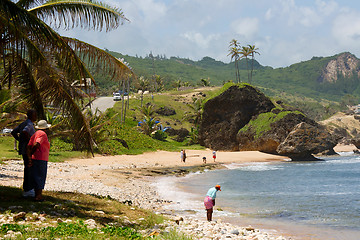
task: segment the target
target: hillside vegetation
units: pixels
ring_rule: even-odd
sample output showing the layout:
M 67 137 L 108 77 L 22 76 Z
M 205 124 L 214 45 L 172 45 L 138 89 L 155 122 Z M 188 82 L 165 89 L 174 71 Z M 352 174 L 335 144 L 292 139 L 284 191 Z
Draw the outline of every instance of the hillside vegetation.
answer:
M 299 108 L 311 117 L 317 120 L 322 120 L 328 117 L 349 105 L 358 103 L 360 96 L 360 61 L 353 55 L 349 53 L 342 53 L 337 55 L 328 57 L 314 57 L 310 60 L 294 64 L 288 67 L 275 69 L 271 67 L 260 65 L 255 59 L 253 76 L 251 84 L 257 87 L 269 96 Z M 129 63 L 137 76 L 143 76 L 148 79 L 151 85 L 153 75 L 160 75 L 164 86 L 164 90 L 169 90 L 183 86 L 202 86 L 202 79 L 204 79 L 212 86 L 220 86 L 227 82 L 231 81 L 235 82 L 235 67 L 233 62 L 229 63 L 224 63 L 208 57 L 198 61 L 176 57 L 165 58 L 165 56 L 147 57 L 136 57 L 125 55 L 115 52 L 110 52 L 112 55 Z M 101 94 L 108 95 L 120 88 L 118 83 L 110 81 L 107 76 L 99 75 L 95 74 Z M 239 60 L 239 69 L 242 82 L 248 82 L 247 78 L 248 74 L 246 59 Z M 332 81 L 323 81 L 330 78 L 327 75 L 329 66 L 334 66 L 336 80 Z M 132 84 L 132 90 L 137 92 L 138 86 L 135 80 Z

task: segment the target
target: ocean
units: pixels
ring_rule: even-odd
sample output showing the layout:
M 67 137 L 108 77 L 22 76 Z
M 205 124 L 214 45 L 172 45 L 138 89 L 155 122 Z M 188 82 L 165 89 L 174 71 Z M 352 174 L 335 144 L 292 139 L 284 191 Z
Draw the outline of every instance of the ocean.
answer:
M 173 200 L 175 204 L 167 206 L 168 210 L 176 211 L 180 214 L 190 214 L 205 220 L 205 211 L 203 205 L 203 199 L 208 189 L 217 184 L 221 185 L 222 191 L 217 193 L 216 206 L 218 210 L 214 212 L 214 219 L 221 218 L 238 225 L 249 224 L 259 228 L 280 230 L 281 233 L 294 234 L 296 239 L 360 239 L 360 156 L 349 153 L 341 153 L 340 156 L 324 158 L 324 161 L 308 162 L 290 162 L 235 164 L 226 165 L 227 169 L 217 170 L 191 174 L 187 176 L 174 179 L 164 178 L 159 180 L 157 184 L 159 192 L 166 198 Z

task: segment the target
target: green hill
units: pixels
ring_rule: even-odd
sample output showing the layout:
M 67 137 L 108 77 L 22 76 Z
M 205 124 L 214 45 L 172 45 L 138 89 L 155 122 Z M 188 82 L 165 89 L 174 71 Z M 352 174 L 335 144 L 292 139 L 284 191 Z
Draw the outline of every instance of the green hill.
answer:
M 288 67 L 282 68 L 274 68 L 260 65 L 257 61 L 254 61 L 254 67 L 252 84 L 258 87 L 271 97 L 278 97 L 282 95 L 291 102 L 296 101 L 302 102 L 304 98 L 312 99 L 323 106 L 331 106 L 332 102 L 340 103 L 345 101 L 357 102 L 360 96 L 360 60 L 350 53 L 342 53 L 337 55 L 328 57 L 314 57 L 310 60 L 294 64 Z M 197 86 L 201 84 L 201 79 L 205 79 L 209 80 L 211 85 L 218 86 L 230 81 L 235 81 L 235 67 L 233 62 L 229 63 L 224 63 L 208 57 L 198 61 L 176 57 L 167 58 L 162 56 L 151 57 L 136 57 L 125 55 L 115 52 L 109 52 L 117 58 L 122 58 L 130 64 L 137 76 L 143 76 L 150 79 L 154 73 L 161 76 L 163 80 L 165 89 L 172 89 L 176 86 L 175 82 L 180 81 L 188 85 Z M 105 76 L 96 76 L 100 89 L 108 94 L 117 89 L 116 83 L 112 82 Z M 242 59 L 239 63 L 241 81 L 248 82 L 248 74 L 246 60 Z M 251 65 L 251 59 L 249 59 L 249 69 Z

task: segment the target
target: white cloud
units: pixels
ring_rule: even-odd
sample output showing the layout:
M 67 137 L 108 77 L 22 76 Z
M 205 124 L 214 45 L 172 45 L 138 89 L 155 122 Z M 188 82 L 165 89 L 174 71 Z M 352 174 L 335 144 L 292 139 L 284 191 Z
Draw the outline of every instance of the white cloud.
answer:
M 327 16 L 335 12 L 339 7 L 339 5 L 334 1 L 330 1 L 316 0 L 316 4 L 318 9 L 320 13 L 325 14 L 323 15 Z
M 350 12 L 348 13 L 339 15 L 334 21 L 332 32 L 333 37 L 337 40 L 338 44 L 342 46 L 352 47 L 359 46 L 360 36 L 360 17 L 358 12 Z
M 241 18 L 243 19 L 238 19 L 232 22 L 231 25 L 231 29 L 237 34 L 246 38 L 246 39 L 250 39 L 256 35 L 258 31 L 259 27 L 259 20 L 256 18 Z
M 180 35 L 182 37 L 194 43 L 198 46 L 205 49 L 209 48 L 212 41 L 217 39 L 219 37 L 215 34 L 213 34 L 205 36 L 202 34 L 198 32 L 188 32 Z

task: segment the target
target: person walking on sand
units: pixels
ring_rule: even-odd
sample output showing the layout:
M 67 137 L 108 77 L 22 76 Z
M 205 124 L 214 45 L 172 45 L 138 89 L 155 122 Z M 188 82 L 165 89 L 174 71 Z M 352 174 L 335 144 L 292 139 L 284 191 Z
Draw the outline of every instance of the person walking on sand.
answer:
M 24 166 L 23 189 L 23 191 L 22 196 L 26 198 L 27 197 L 34 197 L 35 195 L 34 189 L 32 188 L 31 181 L 29 162 L 29 159 L 27 153 L 27 145 L 31 137 L 35 132 L 34 123 L 35 122 L 37 118 L 37 114 L 35 110 L 31 109 L 27 111 L 27 119 L 15 128 L 11 133 L 12 136 L 18 141 L 19 141 L 18 147 L 18 151 L 19 155 L 22 155 Z
M 184 149 L 183 151 L 183 163 L 185 163 L 186 159 L 187 155 L 186 157 L 186 153 Z
M 206 164 L 206 157 L 205 156 L 201 159 L 203 159 L 203 163 Z
M 47 133 L 51 125 L 46 122 L 46 120 L 40 120 L 35 128 L 38 129 L 35 133 L 31 138 L 27 146 L 27 150 L 29 157 L 29 165 L 31 169 L 32 184 L 33 184 L 35 191 L 35 196 L 34 201 L 43 201 L 42 191 L 44 188 L 46 180 L 49 155 L 50 144 L 48 140 Z
M 214 149 L 213 154 L 213 159 L 215 163 L 216 160 L 216 151 Z
M 212 221 L 213 208 L 215 205 L 215 200 L 217 191 L 221 191 L 221 187 L 220 185 L 216 185 L 216 186 L 209 189 L 204 200 L 204 204 L 207 212 L 207 221 Z
M 182 149 L 180 152 L 181 162 L 183 162 L 184 155 L 184 151 Z

